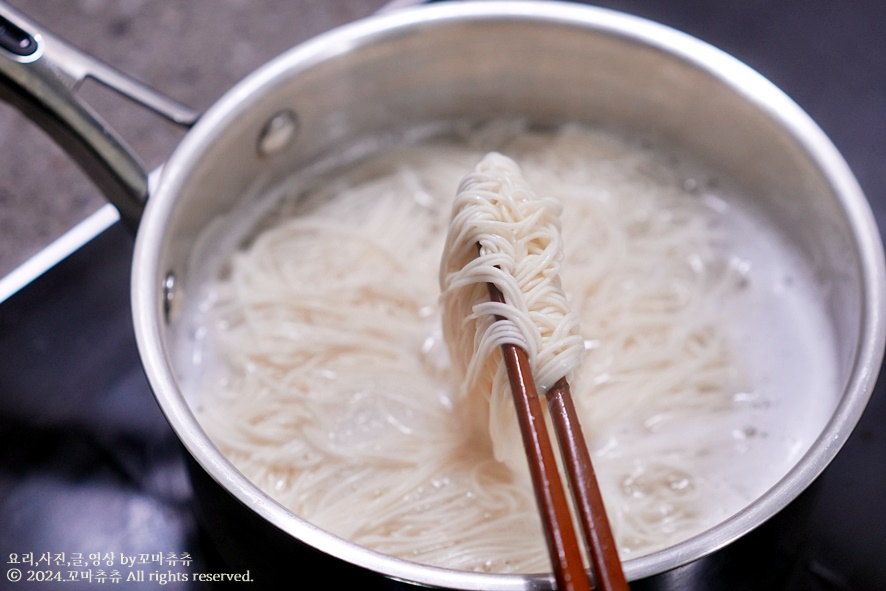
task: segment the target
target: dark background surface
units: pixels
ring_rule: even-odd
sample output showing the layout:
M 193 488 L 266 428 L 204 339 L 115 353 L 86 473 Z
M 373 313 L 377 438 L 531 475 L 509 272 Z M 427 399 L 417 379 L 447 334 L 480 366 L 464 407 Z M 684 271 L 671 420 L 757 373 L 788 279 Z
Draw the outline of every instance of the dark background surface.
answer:
M 9 553 L 77 552 L 190 554 L 190 566 L 146 565 L 146 571 L 187 573 L 228 570 L 196 521 L 181 449 L 153 400 L 138 360 L 129 313 L 130 236 L 116 226 L 0 307 L 0 589 L 99 589 L 113 583 L 15 584 L 6 581 Z M 872 204 L 882 232 L 886 224 L 886 3 L 876 0 L 849 2 L 737 2 L 625 0 L 597 4 L 648 17 L 688 32 L 740 58 L 786 91 L 818 122 L 846 157 Z M 372 2 L 104 1 L 19 0 L 11 3 L 76 44 L 198 108 L 205 108 L 239 77 L 295 42 L 376 8 Z M 872 591 L 886 589 L 886 395 L 881 382 L 851 440 L 819 482 L 815 506 L 803 541 L 792 555 L 746 567 L 788 573 L 773 588 Z M 17 258 L 27 250 L 11 230 L 34 224 L 64 229 L 78 220 L 76 202 L 101 203 L 92 189 L 72 171 L 62 155 L 43 156 L 47 141 L 38 137 L 33 144 L 9 142 L 28 126 L 6 107 L 0 105 L 0 173 L 0 251 Z M 158 163 L 176 140 L 176 129 L 154 133 L 152 121 L 134 120 L 126 123 L 148 162 Z M 128 589 L 210 589 L 210 583 L 120 583 L 115 586 Z M 295 588 L 301 586 L 311 565 L 292 564 Z M 111 116 L 126 120 L 125 107 Z
M 284 50 L 334 26 L 365 16 L 385 4 L 386 0 L 5 0 L 9 5 L 74 46 L 190 106 L 203 111 L 237 81 Z M 0 267 L 0 278 L 105 203 L 103 198 L 62 151 L 10 107 L 0 101 Z M 106 119 L 151 169 L 162 163 L 184 134 L 182 129 L 137 107 L 97 83 L 86 80 L 79 93 Z

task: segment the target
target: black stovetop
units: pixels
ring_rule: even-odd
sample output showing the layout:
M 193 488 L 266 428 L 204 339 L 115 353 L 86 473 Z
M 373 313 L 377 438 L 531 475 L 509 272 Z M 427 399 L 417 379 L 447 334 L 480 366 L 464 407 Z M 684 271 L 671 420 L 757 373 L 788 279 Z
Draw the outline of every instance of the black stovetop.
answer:
M 154 401 L 139 362 L 130 318 L 129 279 L 133 239 L 117 224 L 0 306 L 0 589 L 153 589 L 211 589 L 220 585 L 207 582 L 173 582 L 163 585 L 149 575 L 228 571 L 194 517 L 184 453 Z M 886 3 L 874 0 L 850 3 L 760 2 L 631 2 L 598 3 L 662 21 L 718 45 L 763 73 L 798 101 L 835 141 L 855 171 L 873 207 L 882 231 L 886 230 L 886 40 Z M 886 379 L 881 381 L 851 440 L 820 479 L 816 503 L 808 524 L 807 542 L 797 552 L 780 589 L 850 591 L 886 590 Z M 79 573 L 66 583 L 14 581 L 14 571 L 58 570 Z M 120 565 L 120 555 L 134 557 L 142 563 L 139 568 Z M 293 565 L 296 588 L 310 565 Z M 145 573 L 145 582 L 124 580 L 135 571 Z M 747 568 L 775 568 L 764 563 Z

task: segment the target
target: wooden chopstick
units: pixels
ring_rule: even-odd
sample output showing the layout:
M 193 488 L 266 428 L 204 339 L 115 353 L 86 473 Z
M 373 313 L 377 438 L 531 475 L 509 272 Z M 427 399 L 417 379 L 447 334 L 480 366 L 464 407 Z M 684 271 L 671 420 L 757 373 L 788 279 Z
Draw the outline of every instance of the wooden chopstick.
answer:
M 567 380 L 562 377 L 546 394 L 552 421 L 566 469 L 586 543 L 588 547 L 596 583 L 599 591 L 627 591 L 629 587 L 626 581 L 590 456 L 575 409 Z
M 586 591 L 590 589 L 590 583 L 583 562 L 564 488 L 557 475 L 557 467 L 551 441 L 548 435 L 544 417 L 526 352 L 516 345 L 506 344 L 501 347 L 517 414 L 542 523 L 558 590 Z
M 550 557 L 558 590 L 580 590 L 590 589 L 564 488 L 561 481 L 527 354 L 521 347 L 506 343 L 501 348 L 514 401 Z M 550 412 L 585 538 L 591 555 L 591 563 L 598 589 L 602 591 L 624 591 L 628 590 L 590 458 L 571 398 L 568 384 L 564 377 L 547 394 Z M 504 303 L 502 292 L 490 282 L 488 289 L 491 301 Z

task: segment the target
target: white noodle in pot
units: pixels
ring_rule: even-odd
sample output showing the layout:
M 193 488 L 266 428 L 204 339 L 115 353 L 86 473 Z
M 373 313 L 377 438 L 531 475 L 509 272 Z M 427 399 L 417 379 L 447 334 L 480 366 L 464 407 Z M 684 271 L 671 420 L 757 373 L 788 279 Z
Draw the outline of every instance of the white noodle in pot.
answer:
M 458 135 L 391 150 L 318 179 L 310 186 L 286 185 L 280 207 L 249 233 L 206 292 L 181 348 L 188 358 L 181 372 L 198 401 L 197 416 L 212 439 L 242 473 L 292 512 L 333 533 L 380 552 L 447 568 L 500 572 L 550 571 L 531 485 L 510 465 L 526 465 L 518 436 L 489 434 L 512 420 L 499 371 L 487 363 L 502 339 L 515 338 L 533 355 L 535 377 L 543 387 L 568 374 L 621 555 L 628 559 L 684 540 L 735 513 L 782 477 L 811 444 L 833 405 L 835 374 L 824 305 L 810 297 L 813 275 L 765 223 L 737 205 L 729 183 L 700 167 L 676 165 L 674 154 L 573 125 L 542 133 L 511 122 L 496 122 Z M 492 322 L 489 312 L 501 314 L 521 330 L 492 334 L 463 325 Z M 507 307 L 488 305 L 484 282 L 492 280 L 505 293 Z

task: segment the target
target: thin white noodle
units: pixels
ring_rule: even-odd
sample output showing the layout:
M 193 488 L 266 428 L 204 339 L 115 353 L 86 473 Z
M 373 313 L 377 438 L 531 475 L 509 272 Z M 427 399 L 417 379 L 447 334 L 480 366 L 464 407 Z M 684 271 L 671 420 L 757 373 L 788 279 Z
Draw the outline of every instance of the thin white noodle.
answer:
M 464 376 L 460 405 L 468 410 L 467 420 L 489 416 L 477 426 L 488 433 L 496 459 L 508 465 L 515 473 L 527 474 L 527 467 L 500 347 L 511 343 L 526 351 L 537 387 L 542 394 L 561 378 L 569 376 L 577 369 L 585 352 L 577 317 L 570 309 L 559 276 L 563 252 L 559 217 L 562 207 L 555 198 L 539 198 L 525 180 L 517 164 L 508 157 L 493 152 L 486 155 L 461 182 L 454 202 L 440 269 L 441 299 L 443 332 L 456 373 Z M 493 284 L 503 295 L 504 303 L 490 302 L 486 284 Z
M 737 410 L 731 396 L 743 388 L 741 365 L 723 319 L 712 305 L 742 286 L 719 246 L 715 216 L 657 156 L 603 133 L 568 126 L 553 133 L 534 133 L 503 123 L 469 136 L 465 142 L 419 145 L 385 154 L 321 184 L 303 198 L 288 200 L 249 245 L 235 255 L 207 298 L 214 303 L 206 313 L 208 363 L 200 389 L 201 424 L 241 471 L 293 512 L 345 538 L 407 559 L 459 569 L 507 572 L 548 571 L 531 488 L 493 456 L 491 440 L 465 422 L 465 403 L 442 336 L 438 281 L 439 265 L 457 183 L 489 149 L 499 150 L 518 161 L 527 181 L 562 202 L 562 286 L 581 325 L 585 359 L 572 385 L 622 554 L 630 557 L 680 541 L 736 511 L 770 482 L 742 489 L 716 468 L 736 455 L 730 431 Z M 534 223 L 549 219 L 557 208 L 542 200 L 539 208 L 525 215 Z M 573 367 L 572 361 L 539 372 L 545 384 Z M 466 236 L 457 256 L 467 256 L 474 237 Z M 489 315 L 479 307 L 470 322 Z M 526 343 L 534 353 L 546 344 Z M 547 265 L 557 256 L 539 257 Z M 480 240 L 489 253 L 493 242 Z

